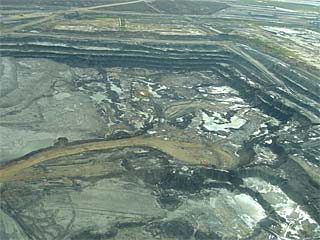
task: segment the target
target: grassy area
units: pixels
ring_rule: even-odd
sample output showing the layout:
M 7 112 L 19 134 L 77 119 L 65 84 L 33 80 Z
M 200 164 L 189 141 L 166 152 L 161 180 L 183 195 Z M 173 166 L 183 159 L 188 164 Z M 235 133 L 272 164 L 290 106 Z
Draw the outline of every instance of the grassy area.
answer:
M 205 35 L 206 33 L 192 24 L 182 23 L 183 24 L 169 23 L 163 23 L 158 21 L 158 23 L 152 21 L 148 23 L 148 19 L 136 21 L 135 19 L 126 19 L 117 17 L 113 18 L 107 17 L 109 18 L 84 19 L 80 19 L 67 21 L 58 21 L 53 24 L 49 24 L 48 28 L 59 30 L 80 31 L 116 31 L 139 32 L 149 32 L 170 35 Z
M 119 22 L 118 18 L 99 18 L 95 19 L 80 20 L 62 21 L 57 21 L 48 28 L 61 29 L 65 27 L 67 28 L 65 29 L 73 30 L 78 29 L 84 31 L 91 28 L 97 29 L 114 31 L 119 29 Z
M 296 59 L 300 59 L 299 55 L 292 51 L 279 45 L 280 44 L 276 44 L 271 40 L 267 40 L 267 39 L 256 36 L 248 38 L 249 43 L 255 47 L 259 48 L 262 52 L 266 52 L 284 57 L 292 58 Z

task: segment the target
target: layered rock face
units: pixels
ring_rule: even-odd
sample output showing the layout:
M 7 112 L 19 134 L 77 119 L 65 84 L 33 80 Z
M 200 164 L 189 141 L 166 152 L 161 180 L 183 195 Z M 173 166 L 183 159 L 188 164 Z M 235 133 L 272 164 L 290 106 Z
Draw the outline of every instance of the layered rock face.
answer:
M 316 53 L 319 40 L 315 25 L 318 12 L 317 3 L 304 4 L 276 2 L 271 7 L 260 1 L 219 2 L 205 1 L 75 1 L 63 2 L 31 1 L 27 7 L 18 0 L 3 2 L 1 8 L 2 21 L 0 73 L 0 178 L 1 202 L 0 239 L 264 239 L 314 239 L 320 235 L 319 200 L 320 171 L 319 164 L 319 64 Z M 309 26 L 302 25 L 302 20 L 308 21 Z

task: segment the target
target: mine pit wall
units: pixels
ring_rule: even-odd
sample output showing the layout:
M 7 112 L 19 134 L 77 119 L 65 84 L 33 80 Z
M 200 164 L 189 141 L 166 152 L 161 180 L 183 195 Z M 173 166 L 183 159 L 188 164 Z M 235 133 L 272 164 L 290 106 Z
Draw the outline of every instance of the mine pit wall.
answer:
M 169 45 L 154 47 L 156 46 L 142 46 L 114 43 L 109 46 L 110 50 L 85 50 L 83 46 L 67 47 L 69 46 L 52 46 L 47 43 L 42 43 L 37 40 L 40 45 L 26 42 L 26 39 L 19 39 L 18 43 L 13 44 L 13 39 L 8 38 L 2 45 L 0 50 L 1 56 L 41 58 L 49 58 L 75 66 L 138 67 L 161 68 L 165 69 L 186 70 L 212 70 L 225 80 L 234 88 L 240 92 L 251 104 L 259 106 L 263 111 L 283 122 L 288 120 L 293 117 L 298 118 L 304 122 L 309 123 L 314 122 L 299 111 L 285 104 L 279 99 L 271 98 L 269 94 L 265 91 L 266 85 L 269 81 L 263 79 L 263 75 L 258 69 L 243 58 L 235 53 L 229 52 L 218 46 L 198 45 L 171 46 L 178 48 L 172 49 Z M 302 102 L 285 92 L 281 92 L 283 97 L 309 111 L 316 115 L 318 114 L 318 110 L 311 106 Z M 243 79 L 236 75 L 234 69 L 240 70 L 246 76 L 253 80 L 258 86 L 251 86 L 246 79 Z M 310 93 L 307 95 L 314 99 L 317 97 Z M 197 50 L 191 50 L 194 46 Z M 282 79 L 286 80 L 285 75 Z
M 220 77 L 233 88 L 239 91 L 242 96 L 253 106 L 257 107 L 267 114 L 274 117 L 283 123 L 291 119 L 297 120 L 307 126 L 312 124 L 313 121 L 296 109 L 283 103 L 280 99 L 271 98 L 266 89 L 270 82 L 263 73 L 244 58 L 217 45 L 180 45 L 172 44 L 166 45 L 156 44 L 145 46 L 114 43 L 107 44 L 99 42 L 95 45 L 90 41 L 82 41 L 80 48 L 77 41 L 68 41 L 67 44 L 75 47 L 62 46 L 62 41 L 59 46 L 50 46 L 49 39 L 43 38 L 36 39 L 32 38 L 17 39 L 11 38 L 3 39 L 0 39 L 3 43 L 0 49 L 1 55 L 5 56 L 21 58 L 48 58 L 74 66 L 81 67 L 139 67 L 163 69 L 184 70 L 211 70 Z M 310 198 L 319 186 L 311 180 L 301 167 L 294 162 L 289 160 L 289 157 L 283 150 L 281 154 L 282 161 L 279 167 L 281 168 L 291 176 L 289 181 L 276 176 L 270 173 L 246 169 L 244 166 L 233 173 L 242 178 L 250 176 L 259 177 L 278 186 L 295 201 L 301 204 L 316 221 L 320 224 L 320 219 L 317 215 L 318 209 L 314 208 L 317 204 L 312 199 L 310 205 Z M 313 182 L 308 187 L 296 185 L 292 172 L 299 173 L 299 171 L 303 172 L 302 176 L 308 182 Z M 85 50 L 86 46 L 101 46 L 110 48 L 110 50 L 98 51 L 100 50 Z M 239 72 L 257 84 L 255 85 L 250 84 L 246 78 L 241 78 Z M 278 77 L 284 81 L 285 76 L 281 78 L 281 71 L 275 71 Z M 40 45 L 27 43 L 31 40 L 39 43 L 44 42 Z M 307 110 L 315 112 L 311 106 L 307 106 Z M 307 96 L 313 99 L 316 97 L 310 93 Z M 282 96 L 286 99 L 292 97 L 286 94 Z M 261 202 L 266 209 L 270 208 Z M 291 173 L 288 172 L 287 167 L 290 169 Z M 248 193 L 249 190 L 242 189 Z M 291 98 L 292 101 L 298 101 Z
M 300 108 L 300 111 L 305 111 L 310 119 L 315 123 L 319 123 L 320 113 L 320 109 L 316 106 L 320 101 L 320 97 L 319 99 L 318 93 L 320 89 L 317 83 L 319 80 L 316 75 L 310 74 L 302 73 L 295 67 L 291 65 L 290 66 L 284 63 L 279 59 L 262 53 L 251 49 L 245 49 L 246 53 L 253 57 L 264 65 L 277 78 L 288 88 L 291 92 L 285 90 L 276 85 L 272 86 L 272 81 L 267 82 L 264 84 L 268 90 L 268 91 L 277 93 L 283 98 L 287 99 L 299 108 Z
M 270 216 L 280 222 L 284 221 L 276 212 L 272 206 L 262 197 L 260 193 L 254 191 L 248 188 L 241 186 L 243 182 L 242 176 L 242 172 L 234 171 L 221 171 L 207 167 L 200 167 L 194 168 L 190 167 L 190 169 L 193 173 L 191 179 L 189 174 L 181 172 L 178 168 L 174 174 L 169 168 L 169 171 L 163 171 L 160 175 L 160 179 L 152 179 L 153 182 L 151 184 L 159 183 L 160 188 L 169 189 L 173 189 L 181 191 L 196 192 L 202 189 L 219 188 L 226 189 L 230 191 L 234 191 L 236 190 L 242 193 L 249 195 L 253 198 L 256 199 L 268 214 Z M 261 177 L 261 173 L 256 174 L 250 173 L 256 177 Z M 212 182 L 208 182 L 205 180 L 215 180 Z

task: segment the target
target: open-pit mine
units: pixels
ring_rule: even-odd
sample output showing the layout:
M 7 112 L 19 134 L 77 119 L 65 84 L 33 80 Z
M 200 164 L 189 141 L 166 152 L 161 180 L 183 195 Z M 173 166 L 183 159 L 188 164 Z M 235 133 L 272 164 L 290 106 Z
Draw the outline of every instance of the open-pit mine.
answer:
M 320 239 L 320 1 L 232 0 L 219 1 L 201 0 L 0 0 L 0 240 L 150 240 L 154 239 L 203 240 L 263 240 Z

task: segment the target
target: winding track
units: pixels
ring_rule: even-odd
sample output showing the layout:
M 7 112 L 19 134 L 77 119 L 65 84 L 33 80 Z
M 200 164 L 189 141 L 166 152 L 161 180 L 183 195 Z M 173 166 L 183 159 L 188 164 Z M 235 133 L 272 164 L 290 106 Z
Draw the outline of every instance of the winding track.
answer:
M 231 154 L 217 145 L 208 145 L 196 143 L 172 141 L 170 140 L 166 140 L 156 137 L 145 137 L 139 136 L 130 138 L 115 140 L 97 141 L 93 142 L 81 143 L 59 147 L 46 149 L 24 157 L 18 160 L 10 162 L 0 168 L 0 182 L 6 182 L 14 179 L 14 176 L 22 170 L 33 166 L 42 162 L 54 159 L 61 157 L 68 156 L 85 152 L 117 148 L 138 146 L 143 147 L 150 147 L 161 151 L 179 160 L 192 164 L 196 164 L 203 163 L 212 165 L 212 164 L 220 168 L 227 169 L 233 168 L 236 164 L 235 159 Z

